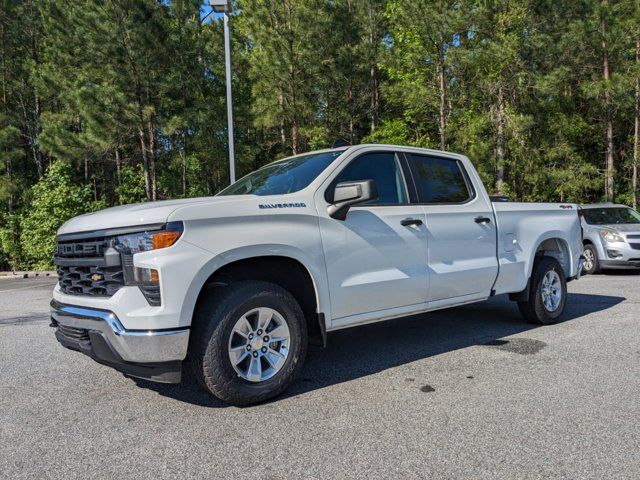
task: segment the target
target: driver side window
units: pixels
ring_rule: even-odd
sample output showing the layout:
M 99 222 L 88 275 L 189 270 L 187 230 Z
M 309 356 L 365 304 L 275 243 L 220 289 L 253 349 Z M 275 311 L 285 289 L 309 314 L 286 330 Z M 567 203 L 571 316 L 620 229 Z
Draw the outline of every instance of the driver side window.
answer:
M 351 161 L 343 170 L 333 182 L 333 186 L 341 182 L 372 180 L 376 183 L 378 194 L 378 198 L 360 205 L 398 205 L 408 203 L 408 199 L 404 179 L 399 161 L 395 153 L 391 152 L 377 152 L 364 154 Z

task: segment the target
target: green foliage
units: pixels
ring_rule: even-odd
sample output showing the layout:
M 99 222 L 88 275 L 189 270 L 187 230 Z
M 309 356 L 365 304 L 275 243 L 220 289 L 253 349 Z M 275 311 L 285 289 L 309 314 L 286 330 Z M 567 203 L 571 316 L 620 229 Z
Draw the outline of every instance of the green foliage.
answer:
M 23 254 L 20 239 L 21 217 L 15 214 L 11 215 L 7 214 L 2 219 L 2 226 L 0 229 L 0 261 L 8 265 L 11 270 L 19 270 L 22 266 Z
M 401 120 L 385 120 L 375 131 L 362 140 L 366 143 L 376 143 L 396 145 L 408 145 L 412 143 L 411 138 L 411 131 L 409 125 L 405 122 Z
M 89 185 L 84 186 L 75 184 L 71 167 L 68 163 L 61 161 L 55 161 L 47 171 L 43 179 L 33 186 L 31 194 L 32 200 L 24 215 L 20 227 L 20 244 L 27 266 L 34 268 L 51 268 L 55 246 L 55 238 L 56 232 L 66 220 L 78 215 L 106 207 L 103 201 L 92 201 L 92 192 Z
M 138 165 L 137 167 L 125 167 L 121 168 L 120 177 L 120 183 L 115 188 L 115 192 L 118 199 L 118 203 L 123 204 L 137 203 L 143 201 L 146 193 L 145 191 L 144 174 L 142 170 L 142 166 Z

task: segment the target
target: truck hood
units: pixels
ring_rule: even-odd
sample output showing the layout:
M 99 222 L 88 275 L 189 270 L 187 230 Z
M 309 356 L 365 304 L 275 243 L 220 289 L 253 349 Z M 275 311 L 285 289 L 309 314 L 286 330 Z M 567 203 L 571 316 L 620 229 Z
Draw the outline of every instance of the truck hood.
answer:
M 162 223 L 166 222 L 170 214 L 179 208 L 191 205 L 212 203 L 217 204 L 227 202 L 232 202 L 240 196 L 230 197 L 206 197 L 139 203 L 108 208 L 100 211 L 89 213 L 72 218 L 68 221 L 58 230 L 58 234 L 76 233 L 96 230 Z

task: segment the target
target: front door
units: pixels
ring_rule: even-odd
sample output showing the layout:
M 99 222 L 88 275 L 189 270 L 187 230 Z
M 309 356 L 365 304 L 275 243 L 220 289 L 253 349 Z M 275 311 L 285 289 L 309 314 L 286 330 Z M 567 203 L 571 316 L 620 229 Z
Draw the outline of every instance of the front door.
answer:
M 336 220 L 328 216 L 319 202 L 320 227 L 327 269 L 333 321 L 354 315 L 388 310 L 401 307 L 424 306 L 428 287 L 427 240 L 426 220 L 423 207 L 409 204 L 402 157 L 391 151 L 383 152 L 363 153 L 349 161 L 331 182 L 329 190 L 339 182 L 347 181 L 374 180 L 379 194 L 377 200 L 351 208 L 345 221 Z M 351 323 L 347 320 L 339 323 Z

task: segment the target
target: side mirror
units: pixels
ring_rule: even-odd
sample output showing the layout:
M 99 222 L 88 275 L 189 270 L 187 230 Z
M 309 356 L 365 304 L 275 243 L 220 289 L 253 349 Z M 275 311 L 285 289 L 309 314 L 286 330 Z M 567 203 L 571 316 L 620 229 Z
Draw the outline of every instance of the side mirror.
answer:
M 328 206 L 328 212 L 330 217 L 339 220 L 345 220 L 350 207 L 357 204 L 377 199 L 378 195 L 376 184 L 374 180 L 363 180 L 365 181 L 347 182 L 342 182 L 337 184 L 334 189 L 333 195 L 332 204 Z

